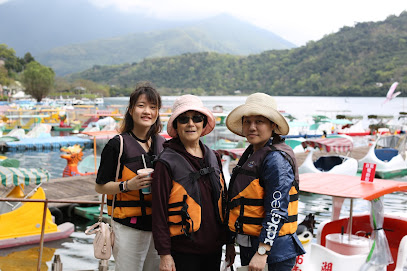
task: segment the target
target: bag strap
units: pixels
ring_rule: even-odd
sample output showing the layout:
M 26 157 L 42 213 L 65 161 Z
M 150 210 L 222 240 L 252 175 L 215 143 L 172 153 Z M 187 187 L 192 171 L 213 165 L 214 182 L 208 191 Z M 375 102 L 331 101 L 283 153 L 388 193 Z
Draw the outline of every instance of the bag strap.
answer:
M 117 182 L 120 171 L 120 161 L 123 151 L 123 139 L 122 135 L 119 134 L 120 142 L 120 150 L 118 158 L 116 173 L 115 182 L 116 180 Z M 101 210 L 100 208 L 99 222 L 102 221 L 103 215 L 103 208 L 106 194 L 103 194 L 102 197 Z M 113 216 L 114 206 L 116 194 L 113 195 L 112 206 L 112 213 L 110 219 L 111 217 L 111 224 L 113 220 Z

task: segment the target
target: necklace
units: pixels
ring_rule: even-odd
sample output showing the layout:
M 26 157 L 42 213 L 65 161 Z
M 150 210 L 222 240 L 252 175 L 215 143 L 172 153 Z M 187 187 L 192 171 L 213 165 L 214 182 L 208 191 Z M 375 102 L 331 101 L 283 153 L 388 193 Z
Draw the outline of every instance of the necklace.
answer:
M 148 139 L 144 139 L 144 140 L 137 137 L 134 133 L 130 131 L 130 134 L 138 141 L 142 143 L 147 143 Z

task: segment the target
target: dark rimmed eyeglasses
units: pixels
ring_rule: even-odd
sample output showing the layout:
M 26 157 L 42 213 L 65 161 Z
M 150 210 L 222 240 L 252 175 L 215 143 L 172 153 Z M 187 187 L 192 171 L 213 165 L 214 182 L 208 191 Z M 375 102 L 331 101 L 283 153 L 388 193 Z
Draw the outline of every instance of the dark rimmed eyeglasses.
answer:
M 202 115 L 195 115 L 191 117 L 187 116 L 181 116 L 177 117 L 177 122 L 181 124 L 185 124 L 189 122 L 191 118 L 194 123 L 199 123 L 203 121 L 204 120 L 204 116 Z

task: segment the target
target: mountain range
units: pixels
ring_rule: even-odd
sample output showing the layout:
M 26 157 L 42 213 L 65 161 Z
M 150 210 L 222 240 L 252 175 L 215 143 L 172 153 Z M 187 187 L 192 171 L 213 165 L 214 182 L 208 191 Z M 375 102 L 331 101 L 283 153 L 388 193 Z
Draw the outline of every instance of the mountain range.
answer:
M 353 27 L 343 27 L 338 32 L 327 35 L 320 40 L 309 42 L 304 46 L 287 50 L 268 50 L 261 53 L 247 56 L 241 56 L 211 52 L 184 54 L 172 57 L 150 58 L 137 63 L 125 64 L 113 66 L 96 66 L 83 72 L 71 75 L 69 79 L 86 79 L 123 89 L 130 89 L 140 80 L 151 80 L 167 95 L 175 95 L 183 93 L 192 93 L 200 95 L 231 95 L 238 89 L 241 93 L 248 94 L 258 91 L 275 95 L 334 96 L 385 96 L 391 84 L 399 82 L 398 90 L 405 96 L 407 77 L 407 11 L 403 11 L 399 16 L 390 15 L 384 21 L 356 23 Z
M 85 42 L 93 40 L 130 34 L 143 31 L 152 31 L 176 27 L 186 24 L 183 22 L 178 22 L 158 20 L 139 14 L 136 16 L 133 14 L 124 13 L 111 8 L 98 8 L 91 4 L 86 0 L 10 0 L 0 5 L 0 17 L 2 22 L 0 25 L 0 36 L 1 43 L 6 43 L 9 47 L 14 48 L 18 56 L 23 56 L 26 52 L 30 52 L 34 56 L 40 53 L 43 53 L 55 47 Z
M 271 32 L 264 30 L 225 14 L 203 20 L 185 21 L 166 21 L 154 19 L 143 15 L 126 14 L 110 8 L 97 8 L 86 0 L 72 0 L 68 1 L 60 0 L 12 0 L 0 5 L 0 19 L 10 23 L 0 25 L 0 32 L 1 42 L 16 50 L 17 55 L 23 55 L 28 51 L 41 63 L 54 69 L 57 75 L 64 75 L 85 70 L 96 65 L 111 65 L 138 62 L 148 58 L 180 55 L 184 53 L 213 52 L 240 55 L 256 54 L 266 50 L 277 49 L 287 49 L 297 47 L 292 43 L 287 41 Z

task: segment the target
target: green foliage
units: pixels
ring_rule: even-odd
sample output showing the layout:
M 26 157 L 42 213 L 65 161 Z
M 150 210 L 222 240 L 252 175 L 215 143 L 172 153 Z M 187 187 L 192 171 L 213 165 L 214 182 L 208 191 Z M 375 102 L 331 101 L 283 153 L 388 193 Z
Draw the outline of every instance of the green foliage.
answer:
M 132 88 L 139 80 L 149 80 L 155 83 L 164 95 L 175 94 L 192 93 L 200 95 L 228 95 L 233 94 L 235 90 L 240 90 L 243 95 L 259 91 L 273 95 L 342 96 L 385 96 L 391 84 L 396 81 L 400 83 L 397 90 L 405 94 L 406 89 L 403 84 L 407 82 L 407 12 L 403 12 L 398 16 L 391 16 L 382 22 L 357 23 L 354 27 L 344 27 L 337 33 L 328 35 L 318 41 L 309 41 L 306 46 L 288 50 L 271 50 L 256 55 L 242 56 L 214 53 L 190 53 L 172 57 L 150 58 L 137 63 L 112 66 L 95 66 L 91 69 L 71 76 L 71 80 L 81 78 L 115 86 L 116 89 Z
M 25 92 L 30 95 L 38 101 L 47 96 L 53 87 L 55 74 L 51 68 L 43 66 L 39 63 L 35 61 L 31 61 L 31 62 L 27 64 L 26 68 L 23 73 L 22 80 L 25 87 Z
M 4 66 L 0 63 L 0 84 L 4 85 L 8 85 L 18 78 L 18 74 L 22 72 L 26 65 L 30 62 L 35 60 L 29 52 L 25 54 L 24 58 L 20 58 L 16 56 L 16 51 L 12 48 L 8 48 L 7 44 L 0 44 L 0 61 L 4 62 Z
M 54 96 L 61 95 L 65 95 L 85 97 L 89 98 L 100 97 L 106 97 L 110 96 L 110 90 L 109 86 L 102 84 L 93 82 L 93 81 L 82 79 L 78 79 L 72 82 L 67 81 L 66 79 L 58 76 L 55 80 L 54 91 L 50 94 Z
M 16 57 L 16 53 L 14 49 L 10 48 L 5 44 L 0 44 L 0 60 L 2 60 L 5 62 L 4 65 L 10 75 L 13 72 L 21 72 L 23 68 L 23 67 L 20 62 L 18 57 Z
M 3 66 L 0 66 L 0 85 L 8 85 L 10 82 L 10 78 L 9 78 L 7 69 Z

